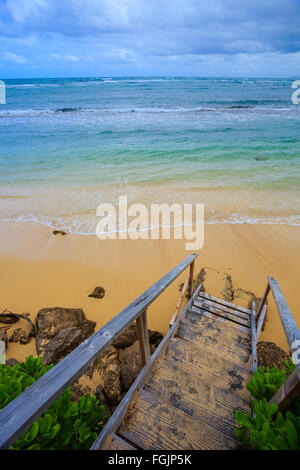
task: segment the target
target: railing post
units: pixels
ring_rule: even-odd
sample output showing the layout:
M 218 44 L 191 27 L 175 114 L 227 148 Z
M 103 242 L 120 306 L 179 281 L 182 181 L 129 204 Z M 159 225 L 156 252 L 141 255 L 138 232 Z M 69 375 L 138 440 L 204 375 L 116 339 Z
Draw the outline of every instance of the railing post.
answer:
M 255 301 L 252 302 L 251 317 L 251 353 L 252 351 L 251 358 L 251 370 L 253 374 L 257 369 L 257 345 L 256 324 Z
M 141 355 L 142 359 L 142 366 L 145 366 L 147 362 L 150 358 L 150 349 L 148 333 L 147 322 L 147 310 L 146 310 L 141 313 L 141 314 L 136 320 L 137 333 L 140 346 Z
M 194 270 L 195 260 L 190 264 L 189 281 L 189 296 L 190 298 L 193 294 L 193 276 Z
M 258 322 L 263 309 L 269 293 L 270 291 L 270 286 L 269 282 L 268 282 L 263 296 L 259 305 L 258 309 L 256 313 L 256 323 Z

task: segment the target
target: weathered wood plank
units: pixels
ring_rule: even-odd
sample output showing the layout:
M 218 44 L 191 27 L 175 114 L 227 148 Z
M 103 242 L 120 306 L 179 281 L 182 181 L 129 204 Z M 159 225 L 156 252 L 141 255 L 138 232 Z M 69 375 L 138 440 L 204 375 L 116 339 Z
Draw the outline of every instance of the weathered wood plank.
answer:
M 267 305 L 266 304 L 263 308 L 263 309 L 258 322 L 257 321 L 256 338 L 257 342 L 258 342 L 264 321 L 266 314 L 267 309 Z
M 181 291 L 179 298 L 177 302 L 175 311 L 169 323 L 169 327 L 171 327 L 174 323 L 176 319 L 182 303 L 185 293 L 186 292 L 189 280 L 189 275 L 186 279 Z
M 252 303 L 252 307 L 251 328 L 251 370 L 253 374 L 257 369 L 258 364 L 257 361 L 257 345 L 256 324 L 256 306 L 254 300 Z
M 202 291 L 198 294 L 203 298 L 211 300 L 222 305 L 224 305 L 234 309 L 248 314 L 251 315 L 251 310 L 244 307 L 242 307 L 228 301 L 223 300 L 208 294 Z
M 213 369 L 214 367 L 217 374 L 223 368 L 231 372 L 235 375 L 241 375 L 245 380 L 249 379 L 250 370 L 247 364 L 243 360 L 233 361 L 221 354 L 216 354 L 215 348 L 207 346 L 205 349 L 194 345 L 193 343 L 189 343 L 177 337 L 175 338 L 171 338 L 166 351 L 166 358 L 175 362 L 179 365 L 182 363 L 185 367 L 193 367 L 191 373 L 195 374 L 195 369 L 201 369 L 202 366 Z
M 138 450 L 132 445 L 131 445 L 126 441 L 119 436 L 113 433 L 111 433 L 107 438 L 105 443 L 102 448 L 102 450 Z
M 215 327 L 215 324 L 206 324 L 207 328 L 200 328 L 192 322 L 189 318 L 185 318 L 182 322 L 178 330 L 178 336 L 182 335 L 181 325 L 183 325 L 185 329 L 185 336 L 181 336 L 188 341 L 190 339 L 194 342 L 201 342 L 201 348 L 203 344 L 210 344 L 214 346 L 225 348 L 229 350 L 236 351 L 238 355 L 241 352 L 249 356 L 250 348 L 250 341 L 246 341 L 243 336 L 235 335 L 225 329 L 221 330 Z
M 227 318 L 211 313 L 198 307 L 194 305 L 192 305 L 187 315 L 190 313 L 195 314 L 196 314 L 200 317 L 207 317 L 212 319 L 219 323 L 222 327 L 226 324 L 226 329 L 229 329 L 238 330 L 240 335 L 242 332 L 246 335 L 249 335 L 251 331 L 249 327 L 243 326 L 234 322 L 228 321 Z
M 145 383 L 144 389 L 153 389 L 162 399 L 171 403 L 174 407 L 179 409 L 190 416 L 214 427 L 220 431 L 232 437 L 236 424 L 234 417 L 234 413 L 238 409 L 245 412 L 249 411 L 249 405 L 250 395 L 245 386 L 245 379 L 237 374 L 233 375 L 230 370 L 218 371 L 203 366 L 197 369 L 177 363 L 167 358 L 163 361 L 159 361 Z
M 250 326 L 250 318 L 248 319 L 242 318 L 238 316 L 227 311 L 216 308 L 208 303 L 208 302 L 195 300 L 194 305 L 200 308 L 209 312 L 227 319 L 240 325 L 248 327 Z
M 136 320 L 137 335 L 138 337 L 140 348 L 142 363 L 143 367 L 145 365 L 150 358 L 151 354 L 150 353 L 150 349 L 148 332 L 147 321 L 147 311 L 145 310 Z
M 125 419 L 120 427 L 119 434 L 134 443 L 142 449 L 169 450 L 203 450 L 218 449 L 222 450 L 235 448 L 238 444 L 238 442 L 203 422 L 198 421 L 189 416 L 162 399 L 152 392 L 141 390 L 136 396 Z
M 202 298 L 200 295 L 196 300 L 197 302 L 201 302 L 202 304 L 206 306 L 215 308 L 217 310 L 232 314 L 233 315 L 246 320 L 247 321 L 249 321 L 250 317 L 248 313 L 241 312 L 237 310 L 227 306 L 220 304 L 217 303 L 212 300 Z
M 258 322 L 262 313 L 264 307 L 267 300 L 268 295 L 270 291 L 270 286 L 269 282 L 268 282 L 263 296 L 259 305 L 258 309 L 256 313 L 256 322 Z
M 221 322 L 216 319 L 220 317 L 211 318 L 211 317 L 206 315 L 208 312 L 199 313 L 192 310 L 185 316 L 184 322 L 188 321 L 193 324 L 193 328 L 198 332 L 201 333 L 205 330 L 214 330 L 220 335 L 230 338 L 234 337 L 239 344 L 250 345 L 250 329 L 247 328 L 246 332 L 235 327 L 232 327 L 232 322 L 225 320 Z
M 116 433 L 128 409 L 133 398 L 137 392 L 143 385 L 154 364 L 162 354 L 166 347 L 170 339 L 174 334 L 177 331 L 180 320 L 184 317 L 199 291 L 201 287 L 200 285 L 195 291 L 192 297 L 191 297 L 174 324 L 168 331 L 164 338 L 162 340 L 157 348 L 152 355 L 150 359 L 140 373 L 118 406 L 109 420 L 106 424 L 91 448 L 91 450 L 95 450 L 100 449 L 107 436 L 112 432 Z
M 236 346 L 233 341 L 231 343 L 223 338 L 210 337 L 209 335 L 204 335 L 200 336 L 185 324 L 181 323 L 178 329 L 177 335 L 182 338 L 187 342 L 191 343 L 199 348 L 204 349 L 207 347 L 215 349 L 215 355 L 219 354 L 223 357 L 233 362 L 239 363 L 240 362 L 247 363 L 250 357 L 250 350 L 245 347 Z
M 293 353 L 300 343 L 296 343 L 300 340 L 300 332 L 298 327 L 287 304 L 287 303 L 279 286 L 278 282 L 275 278 L 269 277 L 268 279 L 281 321 L 287 340 L 290 350 Z M 296 368 L 299 380 L 300 378 L 300 364 L 296 364 Z
M 300 382 L 296 368 L 290 376 L 289 376 L 269 402 L 270 403 L 276 403 L 281 411 L 288 407 L 291 402 L 300 394 Z
M 193 261 L 190 265 L 189 282 L 189 296 L 191 297 L 193 294 L 193 279 L 194 271 L 195 261 Z
M 191 254 L 129 305 L 118 314 L 103 327 L 82 343 L 74 350 L 3 409 L 0 413 L 0 448 L 4 449 L 9 447 L 55 400 L 61 393 L 79 377 L 82 373 L 101 353 L 107 347 L 121 334 L 123 330 L 137 318 L 181 273 L 199 255 Z

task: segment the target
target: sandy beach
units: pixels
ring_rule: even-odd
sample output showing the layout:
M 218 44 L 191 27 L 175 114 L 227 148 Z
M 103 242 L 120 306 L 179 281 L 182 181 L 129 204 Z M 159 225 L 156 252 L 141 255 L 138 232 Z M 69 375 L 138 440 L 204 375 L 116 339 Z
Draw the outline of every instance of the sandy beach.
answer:
M 7 309 L 16 313 L 29 312 L 32 321 L 40 308 L 56 306 L 82 308 L 87 318 L 96 321 L 98 329 L 189 254 L 185 249 L 184 240 L 99 240 L 94 236 L 70 235 L 54 236 L 51 229 L 42 225 L 28 222 L 0 222 L 1 241 L 0 252 L 1 261 L 0 310 Z M 296 321 L 300 325 L 299 261 L 300 251 L 300 227 L 284 225 L 218 224 L 205 225 L 205 242 L 196 261 L 195 275 L 204 267 L 209 267 L 228 274 L 232 277 L 233 287 L 252 291 L 258 297 L 264 293 L 267 275 L 271 275 L 277 278 Z M 179 285 L 186 277 L 185 271 L 149 309 L 148 326 L 165 333 L 177 302 Z M 266 325 L 260 339 L 273 342 L 287 350 L 285 338 L 274 303 L 270 298 Z M 21 360 L 30 354 L 36 355 L 35 342 L 25 345 L 10 343 L 6 355 Z M 104 286 L 105 294 L 103 299 L 88 298 L 95 286 Z M 22 320 L 13 326 L 27 328 L 26 322 Z

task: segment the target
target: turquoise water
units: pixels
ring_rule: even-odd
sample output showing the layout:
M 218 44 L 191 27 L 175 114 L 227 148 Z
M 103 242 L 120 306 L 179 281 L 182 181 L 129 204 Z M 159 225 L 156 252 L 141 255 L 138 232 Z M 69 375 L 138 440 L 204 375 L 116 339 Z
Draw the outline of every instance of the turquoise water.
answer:
M 300 107 L 291 103 L 291 80 L 272 79 L 132 78 L 47 79 L 7 80 L 7 104 L 0 107 L 0 218 L 38 220 L 44 223 L 66 224 L 75 230 L 87 231 L 88 224 L 86 214 L 94 214 L 94 209 L 100 201 L 113 199 L 117 194 L 124 194 L 124 188 L 137 199 L 148 192 L 148 200 L 174 199 L 174 189 L 182 199 L 189 197 L 200 202 L 206 202 L 213 211 L 222 212 L 221 221 L 235 221 L 259 220 L 269 222 L 276 220 L 285 223 L 298 223 L 300 212 L 299 202 L 300 176 Z M 220 196 L 226 206 L 221 210 Z M 80 214 L 85 214 L 80 223 Z

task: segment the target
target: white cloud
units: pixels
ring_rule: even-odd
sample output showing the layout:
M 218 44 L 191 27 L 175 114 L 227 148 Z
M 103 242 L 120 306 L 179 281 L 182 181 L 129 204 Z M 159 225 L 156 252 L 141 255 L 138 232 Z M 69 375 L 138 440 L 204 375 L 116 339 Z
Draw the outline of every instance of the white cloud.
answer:
M 7 60 L 14 62 L 18 64 L 25 64 L 27 62 L 26 59 L 22 56 L 18 55 L 14 53 L 9 52 L 5 52 L 4 55 Z
M 51 57 L 55 59 L 64 60 L 70 62 L 78 62 L 78 58 L 75 56 L 70 54 L 62 55 L 54 53 L 51 53 L 50 56 Z
M 135 61 L 136 59 L 135 54 L 129 50 L 122 48 L 117 48 L 109 51 L 106 55 L 110 57 L 115 57 L 120 59 L 124 61 Z

